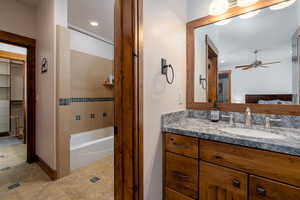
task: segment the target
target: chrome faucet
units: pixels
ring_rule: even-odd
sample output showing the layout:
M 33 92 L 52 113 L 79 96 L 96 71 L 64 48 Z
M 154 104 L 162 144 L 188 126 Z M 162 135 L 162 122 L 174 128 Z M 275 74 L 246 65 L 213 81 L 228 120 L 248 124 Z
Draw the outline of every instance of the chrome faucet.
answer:
M 247 107 L 245 113 L 245 128 L 252 128 L 252 116 L 250 107 Z
M 266 117 L 265 120 L 265 127 L 266 129 L 270 129 L 271 127 L 271 122 L 279 122 L 282 120 L 280 119 L 271 119 L 270 117 Z

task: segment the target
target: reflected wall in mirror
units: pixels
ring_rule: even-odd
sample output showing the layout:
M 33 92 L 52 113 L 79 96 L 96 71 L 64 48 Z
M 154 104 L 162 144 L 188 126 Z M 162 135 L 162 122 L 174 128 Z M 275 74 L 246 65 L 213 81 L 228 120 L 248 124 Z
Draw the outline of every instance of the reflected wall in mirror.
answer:
M 300 4 L 298 1 L 291 6 L 280 10 L 274 10 L 266 8 L 211 24 L 194 29 L 194 41 L 195 45 L 194 54 L 194 102 L 208 103 L 213 102 L 239 104 L 251 103 L 254 104 L 299 104 L 299 96 L 300 74 L 298 58 L 299 50 L 300 17 L 299 12 Z

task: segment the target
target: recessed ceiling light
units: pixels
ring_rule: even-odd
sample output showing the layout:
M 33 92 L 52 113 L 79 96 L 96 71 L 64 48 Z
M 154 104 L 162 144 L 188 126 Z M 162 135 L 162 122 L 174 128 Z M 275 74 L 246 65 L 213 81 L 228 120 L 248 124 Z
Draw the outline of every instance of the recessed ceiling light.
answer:
M 90 24 L 91 26 L 95 26 L 93 27 L 99 26 L 99 23 L 95 21 L 91 21 Z
M 237 5 L 240 7 L 246 7 L 256 3 L 258 0 L 237 0 Z
M 227 19 L 214 23 L 216 25 L 224 25 L 230 23 L 232 20 L 232 18 L 228 18 L 230 19 Z
M 242 19 L 247 19 L 255 16 L 262 10 L 258 10 L 256 11 L 251 12 L 238 16 Z
M 296 0 L 288 0 L 290 1 L 286 1 L 270 7 L 271 10 L 278 10 L 286 8 L 290 6 L 296 2 Z

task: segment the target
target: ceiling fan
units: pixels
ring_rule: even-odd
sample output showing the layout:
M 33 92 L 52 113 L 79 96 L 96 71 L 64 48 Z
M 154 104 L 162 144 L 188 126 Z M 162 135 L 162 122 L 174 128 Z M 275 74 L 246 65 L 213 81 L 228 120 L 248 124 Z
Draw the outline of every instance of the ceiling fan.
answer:
M 262 68 L 266 68 L 270 67 L 269 65 L 277 64 L 281 63 L 280 61 L 272 62 L 263 63 L 261 60 L 258 60 L 257 56 L 259 52 L 259 50 L 255 50 L 254 52 L 255 56 L 255 60 L 254 63 L 248 65 L 238 66 L 234 67 L 237 69 L 247 70 L 253 68 L 257 68 L 261 67 Z

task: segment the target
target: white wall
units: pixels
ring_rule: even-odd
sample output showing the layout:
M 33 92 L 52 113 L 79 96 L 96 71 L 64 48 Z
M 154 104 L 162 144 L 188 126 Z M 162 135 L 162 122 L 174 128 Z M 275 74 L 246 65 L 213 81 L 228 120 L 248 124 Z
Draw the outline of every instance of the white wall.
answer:
M 209 7 L 210 4 L 212 0 L 188 0 L 187 3 L 187 17 L 188 21 L 191 21 L 199 18 L 204 17 L 208 15 Z
M 0 0 L 0 30 L 1 30 L 13 33 L 32 38 L 36 38 L 36 15 L 35 8 L 29 6 L 22 3 L 17 2 L 16 0 Z
M 56 169 L 55 126 L 56 122 L 55 119 L 56 115 L 55 108 L 56 110 L 55 79 L 56 70 L 55 59 L 55 16 L 54 18 L 55 9 L 54 0 L 41 0 L 37 8 L 37 53 L 36 88 L 37 95 L 36 110 L 36 151 L 37 155 L 47 163 L 52 169 Z M 46 57 L 48 60 L 48 68 L 49 68 L 47 73 L 41 74 L 40 64 L 42 57 Z
M 268 68 L 259 68 L 255 69 L 243 70 L 235 69 L 235 66 L 242 65 L 246 63 L 252 63 L 251 58 L 247 58 L 247 52 L 243 52 L 235 53 L 235 56 L 241 59 L 241 62 L 236 62 L 234 66 L 228 66 L 220 67 L 218 71 L 227 70 L 232 70 L 231 84 L 232 90 L 232 103 L 245 103 L 245 94 L 291 94 L 293 91 L 292 83 L 293 71 L 291 54 L 292 48 L 288 45 L 269 50 L 260 52 L 259 57 L 267 62 L 272 61 L 279 61 L 282 63 L 278 64 L 272 65 Z
M 114 46 L 112 45 L 96 39 L 89 36 L 73 30 L 71 30 L 71 43 L 70 45 L 72 50 L 80 51 L 81 52 L 95 56 L 101 57 L 106 59 L 113 60 L 114 56 Z
M 144 200 L 158 200 L 162 199 L 162 140 L 161 125 L 160 121 L 162 113 L 185 109 L 186 63 L 186 0 L 144 0 Z M 168 62 L 173 65 L 175 72 L 175 81 L 173 85 L 168 85 L 164 76 L 161 75 L 161 58 L 166 58 Z

